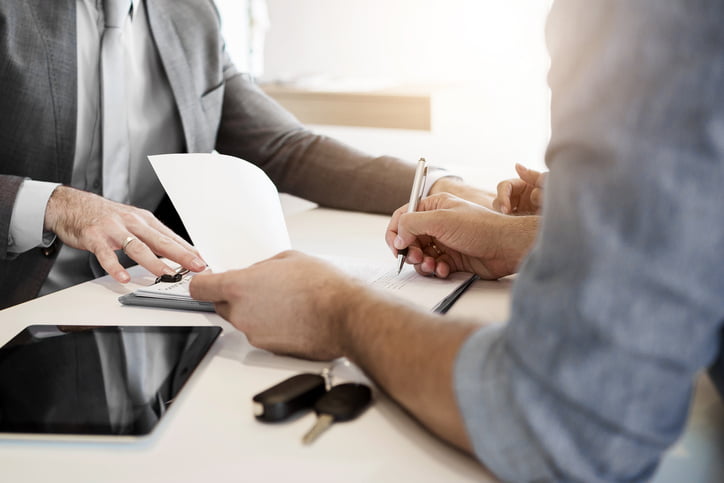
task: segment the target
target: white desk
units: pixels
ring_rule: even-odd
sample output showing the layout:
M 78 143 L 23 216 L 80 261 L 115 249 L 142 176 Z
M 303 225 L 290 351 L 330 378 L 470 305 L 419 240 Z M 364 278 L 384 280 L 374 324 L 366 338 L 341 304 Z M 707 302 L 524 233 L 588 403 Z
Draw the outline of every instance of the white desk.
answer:
M 151 281 L 152 277 L 137 267 L 132 269 L 133 281 L 125 287 L 105 277 L 0 312 L 0 345 L 29 324 L 128 324 L 221 325 L 225 331 L 156 430 L 148 438 L 131 443 L 0 441 L 0 480 L 7 482 L 187 482 L 290 481 L 357 482 L 380 481 L 446 482 L 491 480 L 489 474 L 473 459 L 437 440 L 390 400 L 377 391 L 375 405 L 356 421 L 336 425 L 310 447 L 301 446 L 300 438 L 312 426 L 314 417 L 310 414 L 288 423 L 268 425 L 257 422 L 252 415 L 251 398 L 255 393 L 297 372 L 322 370 L 323 364 L 275 356 L 251 347 L 244 336 L 214 314 L 121 306 L 115 298 Z M 395 263 L 382 239 L 387 217 L 317 209 L 289 214 L 288 225 L 294 248 L 305 251 L 343 255 L 355 252 Z M 700 384 L 691 421 L 681 443 L 669 453 L 655 481 L 721 481 L 724 477 L 723 460 L 724 434 L 724 411 L 708 384 Z M 449 314 L 501 319 L 507 316 L 510 282 L 477 282 L 453 308 Z

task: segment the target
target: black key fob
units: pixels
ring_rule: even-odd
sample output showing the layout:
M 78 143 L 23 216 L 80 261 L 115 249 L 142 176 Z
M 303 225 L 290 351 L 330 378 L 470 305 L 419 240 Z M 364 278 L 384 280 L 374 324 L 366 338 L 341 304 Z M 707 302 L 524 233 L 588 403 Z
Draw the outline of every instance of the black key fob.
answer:
M 325 379 L 318 374 L 305 373 L 293 376 L 258 394 L 253 397 L 254 416 L 260 421 L 269 422 L 281 421 L 304 409 L 311 409 L 315 403 L 325 392 Z

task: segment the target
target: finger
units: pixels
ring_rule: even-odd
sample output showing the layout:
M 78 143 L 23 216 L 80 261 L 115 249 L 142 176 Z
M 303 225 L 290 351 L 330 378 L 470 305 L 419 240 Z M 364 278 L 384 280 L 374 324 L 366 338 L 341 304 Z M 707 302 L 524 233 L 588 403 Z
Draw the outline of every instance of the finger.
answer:
M 390 248 L 394 255 L 397 256 L 398 250 L 394 244 L 395 239 L 397 236 L 398 225 L 400 216 L 407 211 L 407 204 L 394 211 L 390 220 L 387 227 L 385 235 L 385 240 L 387 244 Z
M 421 248 L 412 244 L 408 249 L 406 258 L 406 262 L 410 264 L 418 264 L 422 262 L 425 256 Z
M 113 249 L 109 246 L 104 246 L 99 248 L 90 250 L 93 252 L 102 268 L 117 281 L 121 283 L 127 283 L 130 279 L 130 275 L 119 262 L 118 258 Z
M 503 214 L 510 214 L 519 211 L 520 207 L 521 199 L 523 195 L 528 187 L 524 181 L 520 180 L 511 180 L 511 189 L 509 201 L 510 205 L 510 211 Z
M 418 273 L 425 276 L 433 276 L 436 264 L 434 258 L 430 257 L 424 257 L 423 261 L 415 265 L 415 268 Z
M 494 208 L 501 213 L 505 214 L 509 214 L 511 210 L 511 199 L 513 188 L 513 180 L 506 180 L 501 182 L 497 186 L 497 195 L 495 199 L 493 204 Z
M 151 259 L 157 259 L 156 255 L 166 258 L 181 265 L 185 268 L 197 272 L 203 271 L 206 267 L 206 263 L 198 256 L 198 252 L 184 241 L 180 244 L 176 236 L 167 228 L 161 232 L 155 228 L 147 225 L 134 227 L 134 233 L 139 239 L 148 251 L 133 246 L 131 252 L 127 248 L 126 253 L 136 261 L 159 276 L 162 267 Z
M 193 277 L 190 282 L 189 289 L 191 297 L 198 300 L 213 302 L 218 305 L 225 302 L 224 291 L 225 278 L 223 273 L 221 274 L 200 274 Z
M 496 211 L 505 214 L 510 214 L 518 209 L 521 201 L 521 198 L 529 187 L 529 185 L 524 181 L 520 179 L 511 179 L 509 180 L 504 180 L 498 184 L 498 196 L 496 199 L 500 201 L 501 209 Z
M 435 257 L 425 256 L 421 264 L 420 265 L 423 271 L 431 275 L 434 275 L 437 264 Z
M 442 278 L 447 278 L 451 272 L 450 265 L 444 260 L 438 258 L 434 272 L 437 277 Z
M 543 184 L 545 180 L 545 174 L 532 169 L 527 168 L 517 162 L 515 166 L 516 171 L 522 180 L 528 184 L 535 187 L 543 188 Z
M 172 275 L 176 272 L 162 260 L 157 257 L 154 253 L 141 238 L 134 237 L 133 241 L 127 244 L 124 251 L 127 256 L 152 273 L 157 276 L 166 274 L 168 275 Z
M 440 278 L 446 278 L 450 272 L 450 268 L 447 262 L 449 255 L 444 250 L 446 249 L 441 245 L 435 244 L 433 247 L 432 243 L 424 248 L 425 259 L 421 263 L 424 271 L 431 273 Z
M 531 204 L 538 208 L 540 208 L 542 205 L 543 190 L 539 188 L 535 188 L 531 193 L 530 196 Z
M 200 256 L 199 251 L 182 237 L 176 233 L 151 214 L 149 212 L 148 224 L 153 228 L 163 234 L 167 236 L 181 246 L 186 249 L 195 253 L 199 258 Z

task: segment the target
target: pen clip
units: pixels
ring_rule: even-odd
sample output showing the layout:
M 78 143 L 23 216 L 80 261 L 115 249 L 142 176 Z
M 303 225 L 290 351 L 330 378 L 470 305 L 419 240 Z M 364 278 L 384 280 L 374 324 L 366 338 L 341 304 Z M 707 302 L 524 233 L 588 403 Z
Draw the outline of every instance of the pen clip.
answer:
M 420 183 L 420 187 L 418 195 L 417 204 L 421 201 L 423 197 L 423 193 L 425 192 L 425 187 L 427 180 L 428 171 L 428 167 L 426 165 L 423 170 L 421 179 Z

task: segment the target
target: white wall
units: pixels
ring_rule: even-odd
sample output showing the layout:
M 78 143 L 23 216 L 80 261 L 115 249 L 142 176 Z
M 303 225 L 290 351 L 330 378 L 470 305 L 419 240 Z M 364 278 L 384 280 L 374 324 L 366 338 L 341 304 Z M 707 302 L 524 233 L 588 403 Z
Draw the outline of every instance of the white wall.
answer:
M 548 138 L 548 94 L 545 84 L 547 61 L 544 44 L 544 20 L 550 1 L 510 0 L 489 1 L 479 0 L 267 0 L 271 26 L 266 36 L 264 79 L 287 79 L 313 75 L 333 77 L 388 79 L 396 82 L 443 86 L 433 101 L 433 129 L 431 133 L 424 132 L 315 126 L 316 130 L 329 134 L 373 153 L 387 153 L 413 160 L 423 155 L 433 162 L 457 169 L 474 181 L 489 186 L 499 179 L 513 176 L 512 165 L 516 160 L 541 169 L 544 148 Z M 221 0 L 229 2 L 246 0 Z

